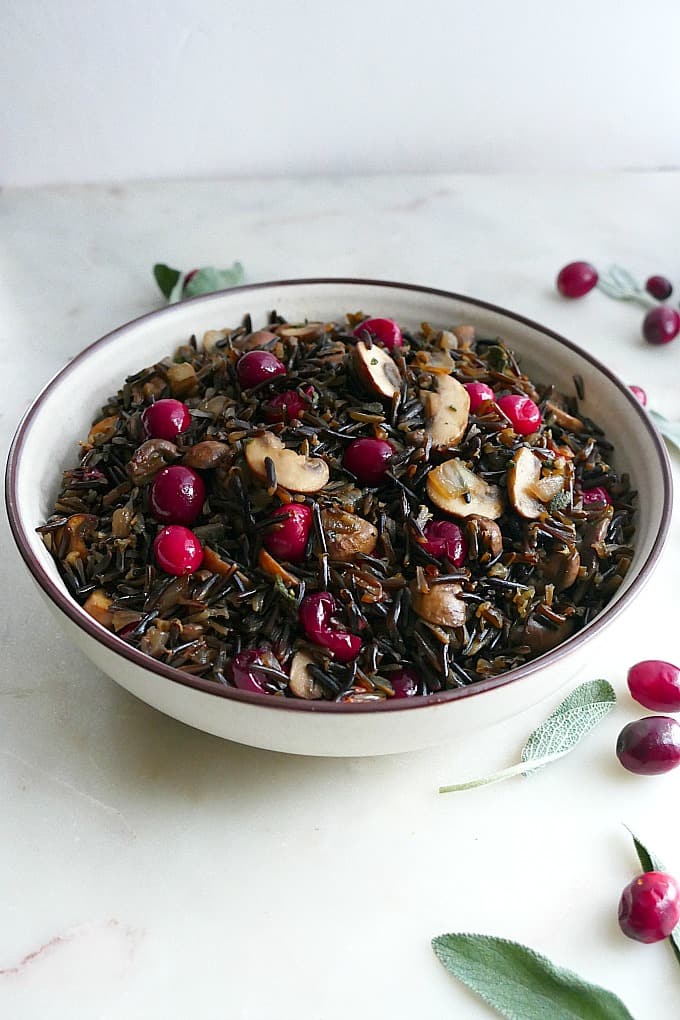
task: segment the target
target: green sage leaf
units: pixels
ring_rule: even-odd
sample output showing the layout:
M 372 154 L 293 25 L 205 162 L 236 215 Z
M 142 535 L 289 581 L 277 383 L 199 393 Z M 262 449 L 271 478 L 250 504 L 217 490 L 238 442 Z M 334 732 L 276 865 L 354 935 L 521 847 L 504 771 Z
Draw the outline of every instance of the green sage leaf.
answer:
M 667 869 L 661 861 L 650 851 L 645 846 L 635 835 L 629 828 L 629 830 L 641 865 L 644 872 L 656 871 L 667 872 Z M 676 959 L 680 962 L 680 922 L 670 935 L 669 940 Z
M 244 276 L 244 269 L 240 262 L 234 262 L 230 268 L 220 269 L 213 267 L 204 267 L 198 270 L 184 286 L 182 295 L 185 299 L 233 287 L 243 282 Z
M 179 281 L 182 275 L 179 271 L 161 263 L 158 263 L 153 266 L 153 274 L 158 285 L 166 300 L 170 300 L 171 295 L 174 288 Z
M 658 430 L 664 437 L 668 439 L 680 450 L 680 422 L 669 420 L 657 412 L 651 409 L 647 412 L 652 419 Z
M 583 980 L 572 971 L 558 967 L 545 957 L 518 943 L 496 937 L 465 933 L 440 935 L 432 940 L 434 952 L 448 971 L 508 1020 L 617 1020 L 633 1020 L 632 1015 L 620 999 L 611 992 Z

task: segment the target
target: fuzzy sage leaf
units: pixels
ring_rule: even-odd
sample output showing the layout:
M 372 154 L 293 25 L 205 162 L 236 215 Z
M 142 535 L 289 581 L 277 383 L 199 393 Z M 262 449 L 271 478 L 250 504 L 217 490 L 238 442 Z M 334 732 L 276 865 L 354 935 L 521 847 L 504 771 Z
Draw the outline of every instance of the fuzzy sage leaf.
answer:
M 171 295 L 182 274 L 179 271 L 161 263 L 158 263 L 153 266 L 153 275 L 161 291 L 167 300 L 170 300 Z
M 516 775 L 526 775 L 564 756 L 575 747 L 588 732 L 610 712 L 616 702 L 616 695 L 610 683 L 602 678 L 584 683 L 571 692 L 539 727 L 532 732 L 521 753 L 520 763 L 485 777 L 458 784 L 440 787 L 439 793 L 457 792 L 501 781 Z
M 680 423 L 675 421 L 669 420 L 657 412 L 650 409 L 648 412 L 658 430 L 665 438 L 669 440 L 680 450 Z
M 627 270 L 617 265 L 609 266 L 608 272 L 600 274 L 596 287 L 611 298 L 616 300 L 633 301 L 648 309 L 657 306 L 657 302 L 650 297 Z
M 637 838 L 633 832 L 629 829 L 641 866 L 645 872 L 656 871 L 667 872 L 667 868 L 664 865 L 653 853 L 649 851 L 641 841 Z M 680 964 L 680 924 L 678 924 L 669 937 L 670 944 L 676 958 Z
M 231 267 L 224 269 L 218 269 L 214 267 L 204 267 L 185 275 L 178 270 L 161 263 L 153 265 L 153 274 L 160 289 L 168 303 L 175 303 L 185 299 L 233 287 L 243 282 L 244 276 L 244 270 L 241 262 L 234 262 Z
M 611 992 L 583 980 L 572 971 L 558 967 L 545 957 L 519 943 L 491 936 L 464 933 L 443 934 L 432 940 L 434 952 L 446 969 L 508 1020 L 589 1020 L 635 1020 L 621 1000 Z

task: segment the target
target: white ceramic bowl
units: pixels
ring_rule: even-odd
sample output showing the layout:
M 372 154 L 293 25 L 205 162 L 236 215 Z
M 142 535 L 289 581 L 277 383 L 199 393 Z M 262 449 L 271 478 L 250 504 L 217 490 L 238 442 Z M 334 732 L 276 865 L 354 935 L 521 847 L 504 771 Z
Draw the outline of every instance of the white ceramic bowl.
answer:
M 144 316 L 105 336 L 82 352 L 49 383 L 30 408 L 18 429 L 9 457 L 6 482 L 8 516 L 20 552 L 58 622 L 97 666 L 142 700 L 195 727 L 249 745 L 306 755 L 369 755 L 399 752 L 434 745 L 508 717 L 548 696 L 578 672 L 591 641 L 601 637 L 610 622 L 629 605 L 651 573 L 666 537 L 672 501 L 671 475 L 664 446 L 646 414 L 624 384 L 587 353 L 542 326 L 488 304 L 441 290 L 375 281 L 318 279 L 253 285 L 202 297 Z M 638 512 L 635 555 L 627 577 L 608 607 L 584 629 L 553 651 L 520 668 L 470 687 L 425 697 L 372 704 L 343 704 L 276 698 L 213 686 L 148 658 L 99 625 L 70 598 L 53 561 L 35 530 L 49 515 L 63 470 L 75 462 L 77 440 L 87 434 L 96 412 L 125 376 L 169 354 L 191 334 L 236 323 L 249 311 L 257 328 L 274 308 L 291 320 L 341 318 L 348 310 L 392 317 L 412 328 L 426 320 L 439 327 L 470 321 L 483 333 L 502 336 L 519 355 L 524 370 L 537 381 L 552 382 L 563 392 L 574 394 L 573 376 L 580 374 L 585 386 L 584 412 L 597 420 L 616 445 L 616 469 L 629 472 L 642 496 Z

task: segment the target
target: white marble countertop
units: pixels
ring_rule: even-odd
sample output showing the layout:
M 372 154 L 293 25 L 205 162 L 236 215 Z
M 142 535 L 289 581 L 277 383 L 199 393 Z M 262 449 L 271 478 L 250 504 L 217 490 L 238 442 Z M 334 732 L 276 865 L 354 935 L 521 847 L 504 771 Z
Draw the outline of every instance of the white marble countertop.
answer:
M 265 1020 L 492 1016 L 486 1006 L 450 978 L 431 953 L 430 937 L 446 931 L 480 931 L 517 939 L 621 995 L 637 1020 L 674 1020 L 678 1015 L 678 967 L 667 945 L 645 947 L 621 937 L 615 920 L 619 893 L 638 870 L 625 821 L 680 875 L 680 772 L 657 778 L 638 778 L 621 770 L 612 750 L 620 727 L 640 714 L 625 690 L 626 666 L 644 657 L 680 659 L 677 636 L 680 527 L 676 514 L 666 554 L 643 595 L 592 651 L 590 675 L 610 678 L 620 695 L 619 707 L 576 753 L 533 777 L 448 797 L 437 795 L 438 785 L 512 763 L 545 706 L 458 744 L 412 755 L 358 760 L 310 760 L 249 749 L 196 732 L 140 703 L 96 670 L 55 628 L 10 540 L 5 518 L 0 521 L 2 548 L 0 738 L 0 1013 L 9 1020 L 242 1018 Z M 0 197 L 0 336 L 5 382 L 0 419 L 4 454 L 18 419 L 42 384 L 84 345 L 122 322 L 159 304 L 149 267 L 158 260 L 182 267 L 243 261 L 249 281 L 317 275 L 365 276 L 424 283 L 486 298 L 543 322 L 592 350 L 625 378 L 646 388 L 656 409 L 678 416 L 680 342 L 653 349 L 639 339 L 641 311 L 594 293 L 579 303 L 560 300 L 552 286 L 557 268 L 575 258 L 621 263 L 641 277 L 658 271 L 678 278 L 677 210 L 679 173 L 566 177 L 432 177 L 206 182 L 4 192 Z

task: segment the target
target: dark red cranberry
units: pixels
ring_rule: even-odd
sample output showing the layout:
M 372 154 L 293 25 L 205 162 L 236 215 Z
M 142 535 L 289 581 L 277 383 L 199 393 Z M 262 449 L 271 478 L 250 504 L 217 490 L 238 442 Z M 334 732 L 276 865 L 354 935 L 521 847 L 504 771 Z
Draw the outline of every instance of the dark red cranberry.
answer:
M 262 542 L 274 558 L 292 562 L 303 560 L 312 525 L 313 516 L 311 507 L 305 504 L 291 503 L 279 507 L 274 511 L 273 515 L 277 520 L 265 534 Z
M 627 680 L 631 695 L 637 702 L 654 711 L 667 712 L 680 712 L 680 668 L 670 663 L 660 660 L 644 660 L 632 666 L 628 671 Z
M 239 382 L 242 388 L 249 389 L 287 372 L 285 365 L 271 352 L 260 350 L 253 350 L 241 356 L 237 363 L 236 370 Z
M 166 398 L 157 401 L 144 409 L 141 416 L 141 420 L 147 438 L 158 438 L 173 441 L 182 433 L 188 429 L 191 423 L 191 416 L 188 407 L 182 402 L 172 398 Z
M 205 486 L 201 477 L 193 469 L 180 465 L 170 465 L 158 473 L 152 483 L 149 497 L 150 507 L 155 518 L 160 522 L 187 525 L 191 524 L 200 516 L 206 495 Z
M 345 451 L 343 458 L 343 464 L 359 481 L 367 485 L 375 486 L 384 481 L 394 450 L 389 442 L 373 438 L 361 438 L 352 442 Z
M 187 528 L 179 525 L 171 525 L 162 529 L 157 535 L 153 544 L 154 554 L 159 567 L 167 573 L 179 576 L 190 574 L 199 569 L 203 559 L 203 550 L 200 542 L 194 533 Z
M 362 642 L 360 637 L 335 627 L 332 619 L 337 607 L 333 596 L 326 591 L 308 596 L 302 601 L 299 612 L 299 619 L 307 637 L 312 641 L 328 649 L 338 662 L 349 662 L 356 658 L 360 651 Z
M 540 426 L 542 418 L 540 410 L 533 400 L 526 396 L 513 394 L 501 397 L 497 400 L 497 404 L 510 421 L 514 431 L 521 435 L 528 435 L 537 431 Z
M 593 289 L 598 281 L 598 273 L 594 266 L 584 261 L 575 261 L 562 268 L 557 277 L 557 288 L 562 295 L 569 298 L 578 298 L 583 296 Z
M 353 335 L 360 340 L 367 332 L 374 341 L 378 341 L 390 351 L 403 345 L 403 336 L 400 328 L 397 323 L 390 319 L 382 318 L 372 318 L 366 320 L 354 329 Z
M 663 301 L 670 297 L 673 291 L 672 283 L 666 277 L 659 275 L 653 275 L 648 278 L 645 284 L 645 287 L 648 293 L 659 301 Z
M 231 663 L 231 675 L 236 688 L 261 693 L 267 693 L 265 687 L 267 674 L 257 667 L 262 665 L 262 657 L 271 654 L 265 650 L 254 649 L 243 651 L 234 656 Z
M 297 390 L 286 390 L 272 397 L 264 404 L 263 408 L 265 419 L 270 422 L 282 422 L 300 418 L 304 410 L 309 409 L 311 398 L 314 392 L 311 387 L 307 387 L 304 392 L 309 399 L 305 399 Z
M 191 281 L 196 275 L 199 271 L 199 268 L 194 268 L 186 274 L 183 283 L 183 288 L 186 288 Z
M 644 389 L 636 385 L 630 385 L 629 389 L 644 408 L 647 404 L 647 395 Z
M 645 316 L 643 322 L 643 337 L 649 343 L 655 345 L 663 345 L 673 340 L 680 331 L 680 315 L 673 307 L 662 305 L 650 310 Z
M 674 877 L 665 872 L 651 871 L 642 874 L 632 881 L 623 891 L 619 904 L 618 917 L 620 927 L 624 934 L 630 938 L 647 944 L 656 942 L 667 938 L 675 928 L 680 920 L 680 889 Z
M 584 506 L 601 505 L 611 505 L 612 501 L 609 493 L 603 486 L 597 486 L 587 489 L 582 492 L 582 501 Z
M 616 752 L 622 765 L 631 772 L 643 775 L 654 775 L 670 771 L 680 764 L 680 724 L 673 718 L 663 715 L 646 717 L 630 723 L 622 729 L 617 741 Z
M 470 397 L 470 412 L 474 413 L 484 402 L 495 399 L 494 392 L 491 387 L 483 383 L 468 383 L 464 385 Z
M 416 696 L 419 692 L 420 686 L 420 679 L 414 671 L 408 668 L 403 668 L 389 674 L 389 678 L 393 688 L 395 698 L 406 698 Z
M 439 559 L 446 557 L 457 567 L 462 565 L 467 555 L 467 542 L 460 527 L 452 522 L 440 520 L 433 520 L 424 527 L 424 534 L 426 538 L 423 548 L 431 555 Z

